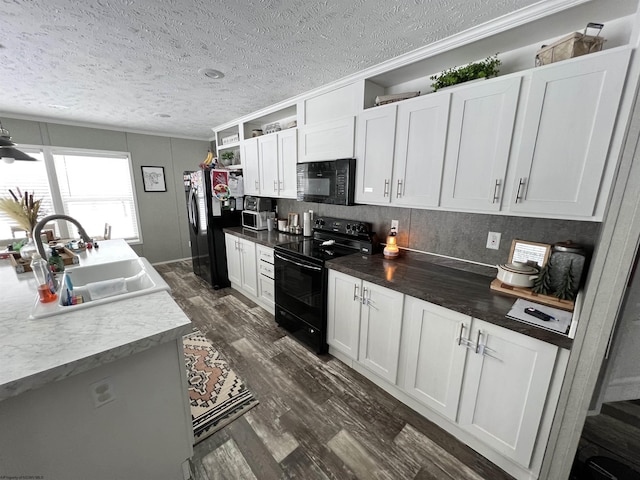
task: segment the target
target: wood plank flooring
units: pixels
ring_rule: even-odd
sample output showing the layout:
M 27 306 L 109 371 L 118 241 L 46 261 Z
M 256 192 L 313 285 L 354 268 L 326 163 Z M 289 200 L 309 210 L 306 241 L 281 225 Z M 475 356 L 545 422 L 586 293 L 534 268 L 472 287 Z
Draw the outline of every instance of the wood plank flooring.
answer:
M 214 290 L 193 274 L 190 262 L 184 261 L 156 266 L 172 289 L 172 295 L 192 321 L 210 340 L 261 403 L 242 417 L 195 446 L 192 466 L 196 480 L 233 479 L 334 479 L 375 479 L 500 480 L 512 477 L 330 355 L 316 356 L 276 326 L 273 316 L 233 289 Z

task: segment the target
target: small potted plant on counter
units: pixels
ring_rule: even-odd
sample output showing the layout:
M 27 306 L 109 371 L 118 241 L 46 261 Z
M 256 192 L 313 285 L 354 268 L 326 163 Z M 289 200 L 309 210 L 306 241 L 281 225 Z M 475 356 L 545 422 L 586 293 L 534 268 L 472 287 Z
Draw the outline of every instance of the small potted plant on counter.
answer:
M 497 57 L 497 54 L 488 57 L 484 60 L 466 65 L 462 67 L 453 67 L 439 74 L 431 76 L 430 79 L 435 81 L 432 84 L 434 91 L 469 81 L 479 79 L 494 77 L 498 75 L 501 62 Z

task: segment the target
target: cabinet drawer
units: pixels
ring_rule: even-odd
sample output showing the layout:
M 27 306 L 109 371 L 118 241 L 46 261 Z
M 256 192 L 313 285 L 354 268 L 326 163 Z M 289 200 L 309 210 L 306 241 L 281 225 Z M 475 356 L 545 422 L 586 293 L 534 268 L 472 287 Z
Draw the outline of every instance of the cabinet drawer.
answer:
M 264 260 L 259 262 L 259 271 L 260 275 L 265 276 L 272 280 L 274 279 L 274 265 L 266 262 Z
M 260 290 L 261 296 L 273 302 L 275 301 L 274 286 L 274 282 L 273 280 L 261 275 L 259 279 L 260 285 Z
M 258 259 L 265 262 L 269 263 L 273 265 L 274 261 L 274 252 L 272 248 L 269 248 L 261 245 L 257 245 L 257 247 Z

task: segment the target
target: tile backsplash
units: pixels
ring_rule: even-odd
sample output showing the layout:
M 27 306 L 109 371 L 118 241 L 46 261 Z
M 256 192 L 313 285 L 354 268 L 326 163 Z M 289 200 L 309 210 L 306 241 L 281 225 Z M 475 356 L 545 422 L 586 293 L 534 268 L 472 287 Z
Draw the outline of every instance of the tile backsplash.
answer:
M 562 241 L 571 240 L 586 247 L 587 251 L 592 252 L 600 235 L 601 222 L 592 222 L 561 220 L 441 211 L 365 205 L 341 206 L 301 202 L 285 199 L 277 199 L 279 218 L 286 218 L 287 213 L 292 212 L 301 213 L 310 210 L 314 210 L 314 215 L 328 216 L 370 222 L 382 242 L 389 230 L 392 219 L 399 221 L 398 245 L 401 247 L 493 265 L 507 262 L 512 240 L 518 239 L 551 244 Z M 500 250 L 486 249 L 487 236 L 489 231 L 501 232 Z

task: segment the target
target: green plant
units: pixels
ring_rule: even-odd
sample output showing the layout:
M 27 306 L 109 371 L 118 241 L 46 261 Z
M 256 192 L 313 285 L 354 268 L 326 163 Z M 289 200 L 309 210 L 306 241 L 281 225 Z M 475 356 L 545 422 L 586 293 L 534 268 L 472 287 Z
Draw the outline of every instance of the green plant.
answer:
M 221 155 L 221 159 L 229 162 L 233 161 L 234 157 L 235 156 L 233 151 L 226 151 L 228 152 L 223 152 Z
M 453 67 L 429 78 L 435 81 L 431 84 L 435 92 L 438 89 L 481 78 L 490 78 L 498 75 L 501 62 L 497 57 L 497 54 L 488 57 L 484 60 L 466 65 L 462 67 Z

